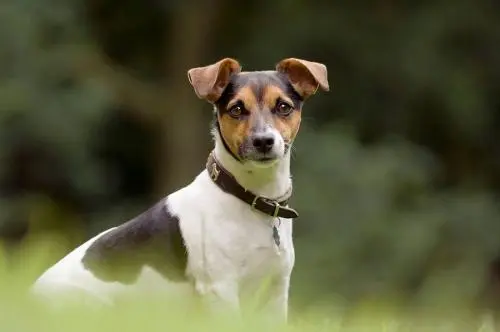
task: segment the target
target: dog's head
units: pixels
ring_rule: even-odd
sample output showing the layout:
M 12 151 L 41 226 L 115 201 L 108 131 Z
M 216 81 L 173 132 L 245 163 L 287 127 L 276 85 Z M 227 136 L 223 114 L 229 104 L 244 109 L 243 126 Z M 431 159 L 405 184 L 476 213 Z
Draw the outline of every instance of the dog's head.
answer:
M 299 129 L 301 118 L 301 111 L 305 100 L 315 93 L 320 88 L 325 91 L 329 90 L 326 66 L 320 63 L 293 58 L 284 59 L 276 65 L 276 70 L 272 71 L 241 72 L 241 65 L 235 60 L 228 57 L 208 66 L 193 68 L 188 71 L 188 78 L 198 97 L 215 105 L 216 115 L 216 123 L 222 139 L 227 148 L 233 156 L 243 161 L 249 161 L 260 166 L 271 165 L 286 155 Z

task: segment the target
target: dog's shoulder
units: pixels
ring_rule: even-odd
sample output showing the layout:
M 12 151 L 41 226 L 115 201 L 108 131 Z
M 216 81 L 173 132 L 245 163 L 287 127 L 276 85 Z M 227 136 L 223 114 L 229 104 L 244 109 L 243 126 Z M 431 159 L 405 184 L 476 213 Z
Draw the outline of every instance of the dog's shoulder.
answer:
M 146 211 L 125 223 L 105 233 L 99 237 L 88 247 L 83 256 L 82 261 L 84 268 L 91 272 L 95 277 L 104 281 L 116 281 L 126 284 L 134 283 L 139 276 L 144 266 L 149 266 L 170 281 L 184 281 L 187 262 L 187 253 L 179 222 L 179 217 L 171 212 L 169 205 L 168 196 L 155 204 Z

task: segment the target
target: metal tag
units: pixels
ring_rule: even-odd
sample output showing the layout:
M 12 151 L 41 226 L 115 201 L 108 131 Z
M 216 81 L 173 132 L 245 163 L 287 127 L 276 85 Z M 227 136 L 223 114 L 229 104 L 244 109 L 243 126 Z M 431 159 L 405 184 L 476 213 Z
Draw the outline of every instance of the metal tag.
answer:
M 280 237 L 278 229 L 276 226 L 273 226 L 273 238 L 277 246 L 280 247 Z

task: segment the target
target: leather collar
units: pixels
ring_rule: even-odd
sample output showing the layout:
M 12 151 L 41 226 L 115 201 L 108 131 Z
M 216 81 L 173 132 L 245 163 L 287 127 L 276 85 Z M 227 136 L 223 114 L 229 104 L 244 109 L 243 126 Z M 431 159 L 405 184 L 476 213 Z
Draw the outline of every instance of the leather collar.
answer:
M 225 192 L 232 195 L 248 204 L 254 209 L 273 217 L 292 218 L 298 217 L 298 213 L 294 209 L 287 207 L 289 197 L 284 200 L 280 201 L 269 199 L 264 197 L 258 196 L 247 190 L 237 182 L 237 180 L 219 163 L 212 152 L 209 156 L 206 166 L 208 173 L 215 184 Z

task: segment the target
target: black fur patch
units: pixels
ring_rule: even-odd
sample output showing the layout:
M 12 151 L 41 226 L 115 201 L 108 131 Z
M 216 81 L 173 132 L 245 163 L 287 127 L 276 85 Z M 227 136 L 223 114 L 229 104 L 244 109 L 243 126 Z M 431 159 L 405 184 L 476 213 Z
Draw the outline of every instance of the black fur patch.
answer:
M 83 265 L 98 278 L 104 281 L 116 281 L 126 284 L 131 284 L 136 281 L 144 265 L 148 265 L 169 280 L 179 282 L 187 280 L 185 274 L 187 262 L 187 252 L 181 232 L 178 217 L 171 214 L 168 208 L 168 199 L 163 199 L 145 212 L 98 238 L 87 250 L 82 260 Z

